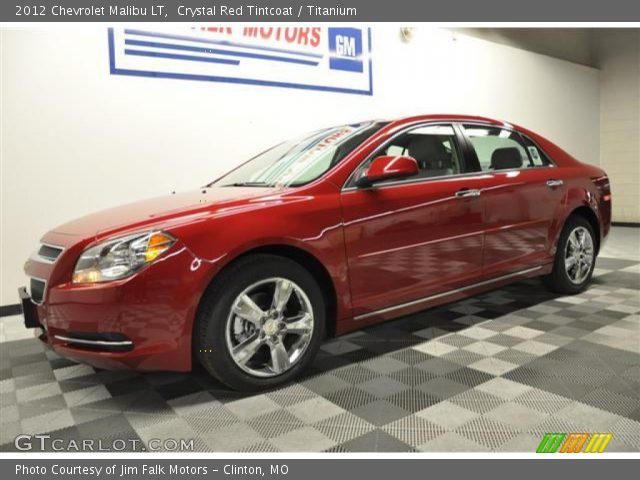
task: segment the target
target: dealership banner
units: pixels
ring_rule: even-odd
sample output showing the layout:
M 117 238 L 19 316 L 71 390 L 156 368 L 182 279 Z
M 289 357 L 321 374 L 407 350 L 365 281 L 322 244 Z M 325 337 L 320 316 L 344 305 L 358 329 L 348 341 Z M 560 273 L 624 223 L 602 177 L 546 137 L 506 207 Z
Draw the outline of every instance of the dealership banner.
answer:
M 328 91 L 349 94 L 373 95 L 372 73 L 371 32 L 369 28 L 341 24 L 337 26 L 288 26 L 284 27 L 256 26 L 195 27 L 179 26 L 169 29 L 140 27 L 122 28 L 110 28 L 108 32 L 110 70 L 111 74 L 167 78 L 183 80 L 197 80 Z

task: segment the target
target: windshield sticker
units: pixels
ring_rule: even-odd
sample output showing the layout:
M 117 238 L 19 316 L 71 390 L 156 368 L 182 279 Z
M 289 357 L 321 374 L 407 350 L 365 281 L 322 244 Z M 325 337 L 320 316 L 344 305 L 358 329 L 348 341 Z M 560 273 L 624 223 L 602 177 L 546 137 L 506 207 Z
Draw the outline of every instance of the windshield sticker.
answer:
M 351 134 L 356 130 L 351 127 L 345 127 L 323 138 L 310 149 L 302 155 L 299 161 L 300 163 L 304 163 L 324 152 L 330 147 Z
M 317 142 L 309 145 L 309 150 L 304 151 L 296 158 L 294 158 L 280 183 L 285 184 L 302 175 L 324 157 L 327 152 L 333 152 L 335 146 L 345 139 L 353 134 L 357 129 L 349 126 L 345 126 L 321 138 Z
M 536 147 L 534 146 L 529 146 L 528 149 L 529 152 L 533 161 L 536 162 L 541 162 L 539 153 Z

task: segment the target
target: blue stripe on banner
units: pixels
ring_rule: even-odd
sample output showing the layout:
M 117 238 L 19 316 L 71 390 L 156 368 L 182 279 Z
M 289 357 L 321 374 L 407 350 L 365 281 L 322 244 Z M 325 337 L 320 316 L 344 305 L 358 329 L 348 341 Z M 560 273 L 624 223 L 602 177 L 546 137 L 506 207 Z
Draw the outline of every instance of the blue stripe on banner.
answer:
M 167 39 L 190 41 L 202 43 L 228 46 L 248 49 L 261 50 L 282 53 L 292 54 L 315 58 L 322 58 L 323 54 L 318 54 L 306 52 L 301 52 L 293 50 L 246 44 L 224 40 L 206 39 L 188 36 L 146 31 L 134 29 L 124 29 L 125 34 L 144 36 Z
M 124 51 L 126 55 L 142 56 L 151 57 L 173 59 L 179 60 L 194 61 L 234 65 L 238 65 L 240 62 L 236 60 L 208 57 L 203 57 L 187 55 L 163 53 L 161 52 L 148 51 L 125 49 Z
M 109 27 L 108 32 L 109 57 L 110 73 L 112 74 L 116 71 L 115 62 L 115 49 L 114 42 L 113 29 Z
M 128 45 L 157 48 L 162 48 L 213 54 L 235 56 L 247 58 L 251 58 L 265 60 L 284 62 L 307 65 L 316 66 L 320 63 L 318 61 L 276 56 L 247 52 L 239 52 L 214 48 L 199 47 L 175 44 L 154 42 L 126 39 L 124 44 Z
M 116 68 L 111 74 L 122 75 L 157 78 L 219 82 L 238 84 L 268 86 L 308 90 L 312 90 L 339 93 L 355 94 L 372 96 L 371 90 L 361 90 L 346 88 L 299 84 L 286 82 L 268 81 L 250 79 L 192 74 L 184 74 L 169 72 L 155 72 Z
M 371 28 L 368 28 L 368 36 L 369 58 L 369 90 L 368 94 L 372 96 L 373 96 L 373 85 L 372 62 L 372 32 Z

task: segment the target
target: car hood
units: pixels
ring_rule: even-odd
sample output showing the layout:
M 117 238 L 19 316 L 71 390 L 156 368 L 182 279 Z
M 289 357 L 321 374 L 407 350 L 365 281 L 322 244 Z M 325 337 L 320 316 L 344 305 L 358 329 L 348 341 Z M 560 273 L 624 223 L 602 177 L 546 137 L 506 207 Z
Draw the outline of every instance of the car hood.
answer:
M 279 199 L 281 191 L 273 188 L 249 187 L 213 187 L 153 198 L 105 210 L 82 217 L 54 228 L 51 233 L 64 236 L 89 238 L 94 237 L 100 238 L 147 227 L 164 228 L 168 224 L 186 221 L 199 216 L 205 216 L 224 210 L 230 212 L 253 203 L 261 203 Z

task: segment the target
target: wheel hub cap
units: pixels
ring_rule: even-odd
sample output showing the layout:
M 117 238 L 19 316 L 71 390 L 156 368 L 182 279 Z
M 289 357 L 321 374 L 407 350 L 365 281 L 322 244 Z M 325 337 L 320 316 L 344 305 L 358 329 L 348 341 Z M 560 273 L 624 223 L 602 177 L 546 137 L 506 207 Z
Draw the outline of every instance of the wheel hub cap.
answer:
M 285 278 L 275 277 L 254 283 L 241 292 L 233 302 L 226 322 L 226 343 L 229 354 L 236 365 L 244 371 L 256 377 L 270 377 L 282 374 L 291 369 L 303 356 L 312 339 L 314 320 L 313 310 L 310 300 L 300 286 Z
M 272 336 L 276 335 L 279 331 L 280 330 L 279 323 L 275 320 L 268 320 L 263 326 L 263 330 L 266 335 L 268 336 Z
M 592 269 L 595 256 L 594 244 L 590 232 L 585 228 L 581 226 L 575 228 L 568 236 L 565 252 L 565 270 L 570 281 L 575 284 L 581 284 L 587 279 Z

